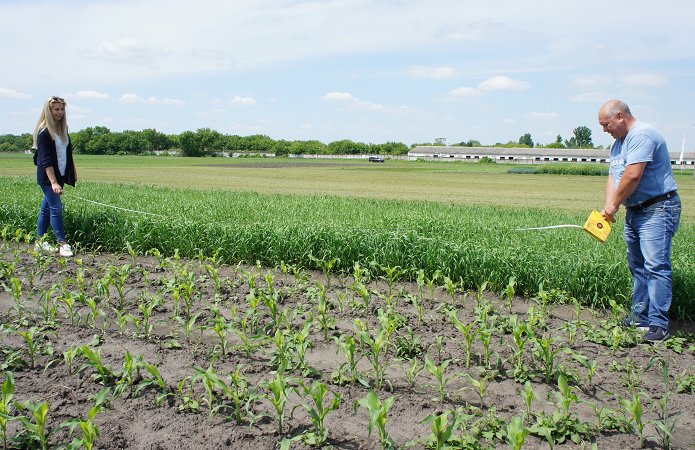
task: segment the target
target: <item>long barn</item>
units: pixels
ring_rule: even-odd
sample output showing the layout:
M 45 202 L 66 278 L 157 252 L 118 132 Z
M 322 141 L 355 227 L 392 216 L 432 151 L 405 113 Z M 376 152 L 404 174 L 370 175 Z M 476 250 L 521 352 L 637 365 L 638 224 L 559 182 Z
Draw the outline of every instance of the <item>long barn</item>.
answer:
M 476 162 L 485 157 L 492 159 L 498 162 L 526 164 L 538 164 L 558 162 L 597 163 L 608 164 L 610 156 L 609 149 L 565 149 L 543 148 L 517 148 L 483 147 L 435 146 L 416 146 L 408 152 L 408 160 L 415 160 L 419 159 L 430 160 L 453 161 L 465 161 Z M 675 166 L 683 165 L 690 167 L 695 166 L 695 152 L 684 152 L 682 162 L 680 152 L 670 152 L 671 163 Z

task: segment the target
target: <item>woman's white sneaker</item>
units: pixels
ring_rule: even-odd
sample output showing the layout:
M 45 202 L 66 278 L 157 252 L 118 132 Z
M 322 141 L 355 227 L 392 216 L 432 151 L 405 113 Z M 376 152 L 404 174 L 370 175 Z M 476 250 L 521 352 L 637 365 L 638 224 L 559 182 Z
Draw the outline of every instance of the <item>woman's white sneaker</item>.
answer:
M 72 257 L 73 253 L 70 245 L 66 243 L 67 244 L 61 244 L 59 250 L 59 254 L 64 257 Z

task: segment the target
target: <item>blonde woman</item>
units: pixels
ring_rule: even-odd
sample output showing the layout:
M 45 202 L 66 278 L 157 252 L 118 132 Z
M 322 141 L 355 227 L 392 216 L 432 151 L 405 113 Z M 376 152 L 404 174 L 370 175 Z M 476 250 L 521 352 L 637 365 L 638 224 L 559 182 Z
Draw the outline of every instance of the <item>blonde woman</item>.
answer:
M 66 103 L 63 98 L 52 96 L 47 99 L 45 103 L 33 135 L 33 146 L 36 150 L 37 178 L 37 183 L 42 189 L 44 196 L 38 218 L 37 229 L 39 240 L 35 246 L 38 251 L 54 252 L 56 249 L 43 239 L 50 223 L 59 245 L 58 250 L 61 256 L 68 257 L 74 256 L 71 247 L 66 241 L 63 220 L 63 208 L 61 198 L 63 187 L 66 183 L 74 186 L 77 179 L 77 174 L 73 159 L 73 148 L 68 133 L 66 114 Z

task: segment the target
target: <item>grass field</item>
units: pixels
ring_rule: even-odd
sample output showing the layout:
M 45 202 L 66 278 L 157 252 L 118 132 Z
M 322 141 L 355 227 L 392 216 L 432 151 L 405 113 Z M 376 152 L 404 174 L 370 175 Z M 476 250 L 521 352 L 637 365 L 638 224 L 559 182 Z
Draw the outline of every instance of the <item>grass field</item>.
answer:
M 577 229 L 519 233 L 518 228 L 570 223 L 582 224 L 592 209 L 601 209 L 605 177 L 508 174 L 510 166 L 461 163 L 431 163 L 395 161 L 375 165 L 361 160 L 319 160 L 134 157 L 77 156 L 80 184 L 66 194 L 66 225 L 73 238 L 87 247 L 122 251 L 128 243 L 142 252 L 154 248 L 171 253 L 177 248 L 184 254 L 213 253 L 219 248 L 228 261 L 256 261 L 273 266 L 285 261 L 318 268 L 310 255 L 326 262 L 338 257 L 337 269 L 349 270 L 356 261 L 379 269 L 398 266 L 412 275 L 417 268 L 432 273 L 437 270 L 469 289 L 488 281 L 493 289 L 500 289 L 515 275 L 522 292 L 532 295 L 542 283 L 587 301 L 604 303 L 610 297 L 625 301 L 630 291 L 630 277 L 625 264 L 625 249 L 620 222 L 605 246 L 595 242 Z M 34 168 L 28 155 L 0 155 L 0 223 L 32 231 L 40 195 L 33 181 Z M 677 175 L 684 209 L 681 227 L 674 243 L 674 309 L 680 317 L 692 317 L 695 306 L 695 261 L 691 250 L 695 244 L 695 181 L 691 174 Z M 78 197 L 164 216 L 160 218 L 118 211 L 86 202 Z

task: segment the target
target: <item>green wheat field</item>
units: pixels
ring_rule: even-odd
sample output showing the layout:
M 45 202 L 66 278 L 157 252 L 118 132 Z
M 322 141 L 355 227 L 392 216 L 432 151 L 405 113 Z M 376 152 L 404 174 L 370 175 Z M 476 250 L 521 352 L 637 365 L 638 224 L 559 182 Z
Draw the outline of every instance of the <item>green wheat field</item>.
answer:
M 515 276 L 518 291 L 531 296 L 540 289 L 558 289 L 593 306 L 604 306 L 611 299 L 628 304 L 632 281 L 626 264 L 621 215 L 605 245 L 595 241 L 578 228 L 523 232 L 518 229 L 560 224 L 582 225 L 592 210 L 602 208 L 605 176 L 517 174 L 518 165 L 439 162 L 393 161 L 375 165 L 364 160 L 261 158 L 202 158 L 76 155 L 79 181 L 76 188 L 67 187 L 64 197 L 66 232 L 79 251 L 125 251 L 129 248 L 141 253 L 155 248 L 163 253 L 189 256 L 218 254 L 226 263 L 260 263 L 274 268 L 284 262 L 315 268 L 334 259 L 337 270 L 350 270 L 356 262 L 382 271 L 397 267 L 414 275 L 421 268 L 430 275 L 437 270 L 471 290 L 486 282 L 491 289 L 499 291 Z M 35 170 L 30 155 L 0 154 L 0 231 L 33 234 L 42 194 L 35 183 Z M 680 319 L 692 320 L 695 316 L 695 180 L 692 171 L 675 172 L 683 205 L 682 223 L 673 244 L 674 290 L 673 314 Z M 109 208 L 92 202 L 109 204 L 124 209 Z M 145 215 L 123 209 L 150 213 Z

